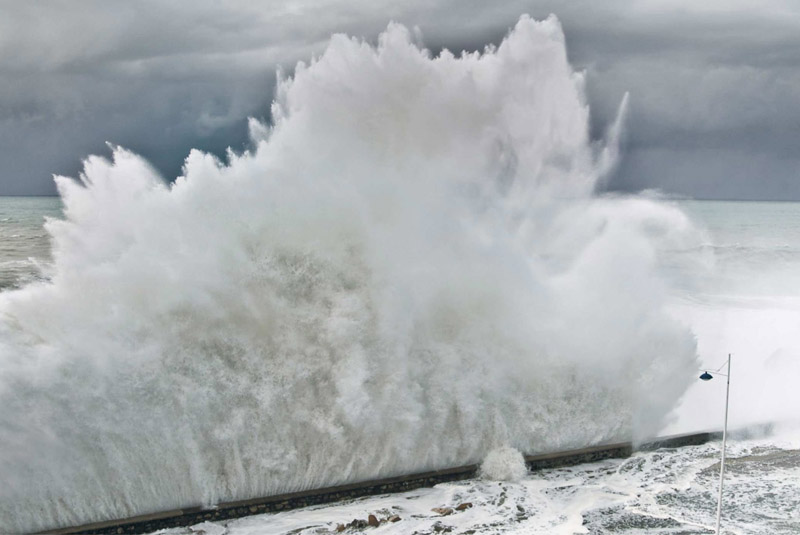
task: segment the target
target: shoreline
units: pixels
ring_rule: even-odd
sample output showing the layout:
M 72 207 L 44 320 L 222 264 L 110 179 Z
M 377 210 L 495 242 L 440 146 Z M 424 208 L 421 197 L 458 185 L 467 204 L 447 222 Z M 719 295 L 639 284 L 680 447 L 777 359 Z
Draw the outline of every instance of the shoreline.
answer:
M 92 535 L 123 534 L 140 535 L 163 529 L 189 526 L 206 521 L 219 521 L 331 503 L 368 496 L 397 493 L 436 485 L 442 483 L 476 478 L 479 464 L 471 464 L 452 468 L 352 483 L 322 488 L 222 503 L 210 508 L 196 506 L 139 515 L 123 519 L 116 519 L 63 528 L 52 529 L 39 532 L 35 535 Z M 636 445 L 631 442 L 604 444 L 572 450 L 525 456 L 525 461 L 529 471 L 584 464 L 609 459 L 630 457 L 634 452 L 699 445 L 720 439 L 723 434 L 719 431 L 684 434 L 661 437 Z

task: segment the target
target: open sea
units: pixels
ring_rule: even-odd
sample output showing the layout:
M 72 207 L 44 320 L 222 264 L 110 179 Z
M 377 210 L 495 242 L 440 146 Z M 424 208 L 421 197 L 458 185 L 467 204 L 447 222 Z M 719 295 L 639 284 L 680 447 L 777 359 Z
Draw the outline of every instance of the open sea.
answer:
M 660 252 L 659 267 L 671 282 L 670 315 L 690 326 L 697 338 L 701 366 L 716 369 L 729 353 L 733 353 L 730 428 L 773 422 L 772 436 L 733 435 L 729 443 L 729 470 L 726 477 L 723 534 L 800 534 L 800 435 L 795 424 L 800 407 L 797 382 L 800 378 L 800 203 L 695 201 L 674 201 L 696 225 L 696 240 Z M 633 458 L 532 473 L 519 482 L 463 481 L 396 495 L 392 495 L 168 531 L 175 534 L 196 533 L 242 535 L 282 533 L 305 534 L 328 533 L 358 517 L 400 515 L 402 521 L 381 526 L 379 533 L 572 533 L 675 534 L 711 533 L 716 503 L 719 442 L 701 446 L 636 454 Z M 63 217 L 60 198 L 0 197 L 0 289 L 6 293 L 31 284 L 48 284 L 52 255 L 45 221 Z M 720 381 L 698 383 L 689 389 L 661 434 L 721 428 L 725 384 Z M 443 518 L 432 508 L 451 507 L 466 501 L 474 507 Z
M 45 277 L 46 267 L 51 258 L 50 243 L 49 236 L 42 226 L 47 218 L 62 218 L 62 203 L 59 197 L 0 197 L 0 289 L 4 290 L 18 287 L 32 281 Z

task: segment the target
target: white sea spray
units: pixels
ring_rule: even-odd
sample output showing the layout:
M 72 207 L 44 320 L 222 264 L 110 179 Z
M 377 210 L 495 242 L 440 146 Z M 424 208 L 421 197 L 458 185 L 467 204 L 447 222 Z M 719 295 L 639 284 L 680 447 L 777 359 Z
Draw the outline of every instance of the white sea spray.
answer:
M 526 475 L 527 469 L 522 453 L 515 449 L 507 446 L 506 445 L 490 450 L 480 465 L 479 476 L 484 479 L 500 481 L 518 481 Z
M 660 250 L 683 240 L 692 227 L 681 211 L 652 199 L 595 198 L 594 187 L 613 163 L 617 140 L 591 141 L 583 77 L 568 64 L 562 30 L 555 17 L 539 22 L 523 16 L 503 43 L 482 53 L 432 56 L 414 44 L 406 28 L 392 23 L 375 46 L 338 34 L 323 55 L 279 83 L 271 127 L 253 125 L 254 150 L 221 161 L 195 150 L 188 156 L 182 177 L 167 185 L 143 159 L 116 146 L 111 160 L 90 156 L 79 179 L 58 178 L 66 219 L 47 224 L 53 243 L 52 280 L 0 295 L 0 526 L 16 531 L 31 531 L 184 506 L 224 501 L 477 462 L 500 443 L 528 453 L 579 446 L 657 431 L 686 387 L 696 354 L 693 336 L 663 311 L 668 287 L 656 268 Z

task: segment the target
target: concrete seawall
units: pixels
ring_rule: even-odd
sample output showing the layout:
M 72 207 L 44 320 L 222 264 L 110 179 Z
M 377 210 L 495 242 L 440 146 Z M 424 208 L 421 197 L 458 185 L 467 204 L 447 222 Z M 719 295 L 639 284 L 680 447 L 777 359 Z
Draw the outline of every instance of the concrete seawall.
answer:
M 41 532 L 54 535 L 76 535 L 143 534 L 162 529 L 193 525 L 205 521 L 218 521 L 271 512 L 275 512 L 373 495 L 396 493 L 424 487 L 430 487 L 440 483 L 475 478 L 479 466 L 474 464 L 453 468 L 324 488 L 219 504 L 213 509 L 192 507 L 143 515 L 139 516 Z M 629 442 L 602 445 L 561 452 L 525 456 L 530 471 L 594 462 L 606 459 L 628 457 L 635 451 L 698 445 L 721 438 L 721 432 L 704 432 L 659 438 L 653 441 L 636 445 Z

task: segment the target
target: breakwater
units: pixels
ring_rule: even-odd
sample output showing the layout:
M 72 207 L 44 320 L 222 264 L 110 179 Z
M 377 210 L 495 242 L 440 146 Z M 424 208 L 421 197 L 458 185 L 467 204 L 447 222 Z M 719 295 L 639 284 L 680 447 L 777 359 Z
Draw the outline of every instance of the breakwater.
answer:
M 373 495 L 397 493 L 447 482 L 475 478 L 480 465 L 472 464 L 446 469 L 353 483 L 342 485 L 219 504 L 212 508 L 190 507 L 73 527 L 40 532 L 51 535 L 90 535 L 143 534 L 162 529 L 193 525 L 206 521 L 219 521 L 252 515 L 275 512 Z M 698 445 L 721 438 L 721 432 L 703 432 L 659 438 L 638 445 L 628 442 L 600 445 L 573 450 L 526 456 L 525 461 L 531 471 L 595 462 L 608 459 L 629 457 L 635 451 L 640 451 Z

